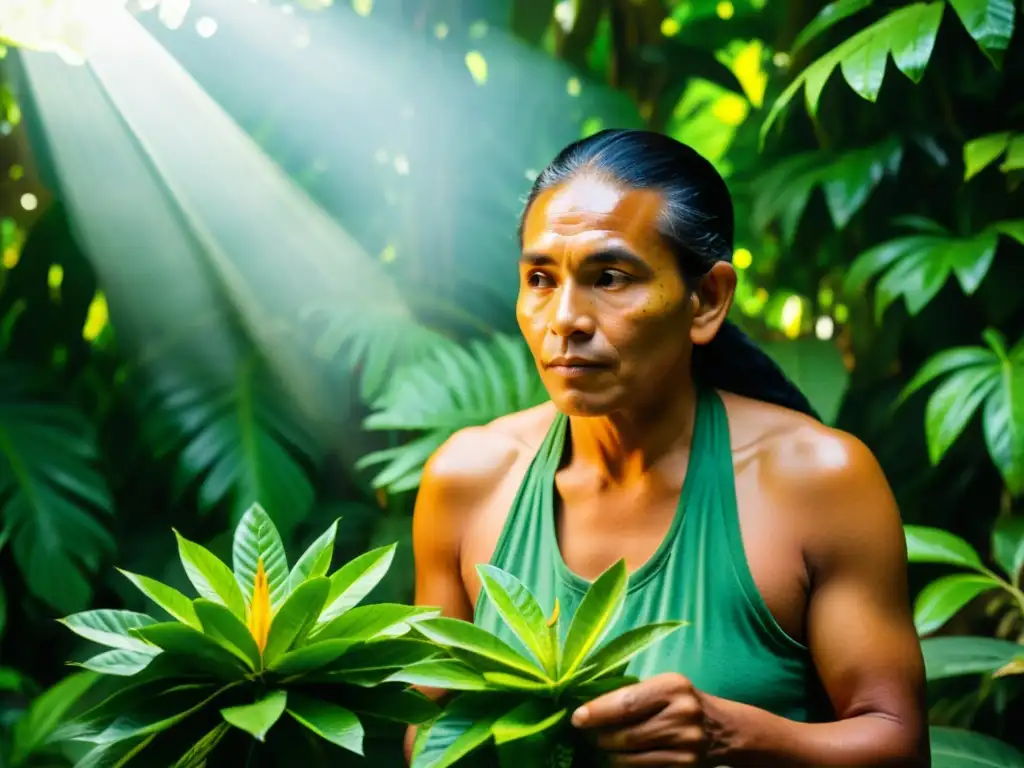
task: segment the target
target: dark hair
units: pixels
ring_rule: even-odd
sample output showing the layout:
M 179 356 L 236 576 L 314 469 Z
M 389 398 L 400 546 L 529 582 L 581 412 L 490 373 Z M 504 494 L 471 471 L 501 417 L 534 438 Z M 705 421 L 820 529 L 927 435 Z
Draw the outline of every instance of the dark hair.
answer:
M 700 280 L 717 261 L 732 261 L 735 215 L 727 186 L 713 165 L 692 148 L 663 134 L 643 130 L 607 129 L 566 146 L 537 178 L 526 201 L 523 218 L 536 198 L 543 190 L 562 184 L 584 170 L 604 174 L 630 187 L 656 189 L 665 200 L 660 233 L 675 254 L 684 277 L 692 281 Z M 727 320 L 711 343 L 694 348 L 693 374 L 703 383 L 744 396 L 782 406 L 819 418 L 805 396 L 766 353 L 735 325 Z M 522 219 L 519 234 L 522 241 Z

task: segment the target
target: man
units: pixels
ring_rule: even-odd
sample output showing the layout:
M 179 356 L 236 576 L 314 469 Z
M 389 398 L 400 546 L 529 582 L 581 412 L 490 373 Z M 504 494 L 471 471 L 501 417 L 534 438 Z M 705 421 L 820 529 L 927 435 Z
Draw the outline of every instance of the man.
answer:
M 591 580 L 623 557 L 632 575 L 618 630 L 652 621 L 682 619 L 688 626 L 633 660 L 629 672 L 642 680 L 579 707 L 571 719 L 618 766 L 930 766 L 926 733 L 923 663 L 907 600 L 905 543 L 899 513 L 882 471 L 864 444 L 815 420 L 803 398 L 770 361 L 725 320 L 733 299 L 732 208 L 724 183 L 707 161 L 673 139 L 642 131 L 605 131 L 566 148 L 536 181 L 522 220 L 518 320 L 552 402 L 456 434 L 431 458 L 425 470 L 414 516 L 417 600 L 514 640 L 482 593 L 475 566 L 489 562 L 520 577 L 546 608 L 571 613 Z

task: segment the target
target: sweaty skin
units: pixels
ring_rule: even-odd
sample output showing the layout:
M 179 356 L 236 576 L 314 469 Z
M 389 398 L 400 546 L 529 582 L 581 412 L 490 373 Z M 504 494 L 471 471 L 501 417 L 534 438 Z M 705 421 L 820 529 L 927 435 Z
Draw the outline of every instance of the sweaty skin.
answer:
M 708 343 L 720 327 L 732 301 L 736 275 L 729 264 L 719 264 L 697 284 L 687 285 L 657 229 L 663 202 L 656 191 L 631 189 L 586 173 L 537 197 L 524 221 L 517 318 L 553 402 L 454 434 L 432 457 L 425 470 L 414 513 L 417 604 L 440 606 L 445 614 L 470 621 L 481 586 L 475 568 L 491 558 L 517 490 L 558 409 L 570 415 L 570 442 L 565 463 L 556 476 L 558 541 L 567 566 L 591 580 L 623 556 L 631 572 L 652 556 L 672 522 L 689 458 L 696 398 L 689 367 L 693 345 Z M 601 697 L 574 713 L 573 724 L 592 731 L 615 765 L 842 766 L 930 766 L 926 734 L 923 662 L 909 607 L 904 536 L 896 503 L 876 459 L 859 440 L 788 409 L 721 392 L 729 420 L 742 539 L 754 581 L 781 628 L 807 646 L 838 718 L 834 723 L 805 724 L 697 691 L 679 674 L 662 675 Z

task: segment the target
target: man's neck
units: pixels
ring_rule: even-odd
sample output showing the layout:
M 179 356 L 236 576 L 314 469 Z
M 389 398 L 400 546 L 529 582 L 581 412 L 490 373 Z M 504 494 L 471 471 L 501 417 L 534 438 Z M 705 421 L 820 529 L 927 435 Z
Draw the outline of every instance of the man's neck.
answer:
M 696 414 L 697 390 L 691 378 L 685 376 L 684 383 L 667 397 L 640 409 L 597 417 L 570 417 L 570 428 L 572 460 L 594 467 L 612 482 L 620 483 L 645 474 L 665 457 L 679 450 L 688 448 L 692 440 Z

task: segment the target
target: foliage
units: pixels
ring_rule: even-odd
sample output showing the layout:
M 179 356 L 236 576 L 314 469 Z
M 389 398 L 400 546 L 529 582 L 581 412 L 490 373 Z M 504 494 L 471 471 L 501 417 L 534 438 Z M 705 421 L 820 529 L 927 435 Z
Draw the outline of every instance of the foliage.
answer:
M 290 570 L 279 532 L 258 503 L 245 512 L 234 533 L 233 570 L 204 547 L 176 534 L 182 566 L 200 597 L 192 600 L 174 588 L 147 577 L 125 572 L 126 577 L 173 620 L 163 621 L 133 611 L 101 609 L 72 614 L 62 622 L 79 636 L 110 648 L 79 665 L 94 673 L 128 678 L 133 682 L 80 716 L 64 733 L 65 738 L 94 745 L 79 765 L 98 765 L 116 755 L 123 765 L 141 755 L 146 762 L 155 752 L 170 749 L 181 756 L 177 765 L 199 765 L 211 757 L 234 726 L 262 743 L 284 713 L 317 737 L 357 754 L 363 752 L 364 718 L 377 716 L 415 724 L 430 717 L 434 707 L 427 699 L 403 686 L 378 686 L 400 667 L 437 654 L 431 644 L 402 637 L 412 624 L 437 612 L 393 604 L 357 606 L 388 570 L 394 547 L 371 551 L 328 575 L 337 529 L 336 522 L 308 548 Z M 352 689 L 376 688 L 375 695 L 364 698 Z
M 393 680 L 463 692 L 446 706 L 442 715 L 418 736 L 412 764 L 416 768 L 446 768 L 493 739 L 499 752 L 521 748 L 524 740 L 530 744 L 526 753 L 513 752 L 525 764 L 542 764 L 553 751 L 566 766 L 571 764 L 575 745 L 566 720 L 575 706 L 633 680 L 623 674 L 628 663 L 636 655 L 683 626 L 683 622 L 666 622 L 631 628 L 608 642 L 602 643 L 614 627 L 624 605 L 627 576 L 625 561 L 619 561 L 592 583 L 570 623 L 564 641 L 560 642 L 558 604 L 549 620 L 530 590 L 517 578 L 492 566 L 477 566 L 486 595 L 528 654 L 524 655 L 494 635 L 466 621 L 440 617 L 417 622 L 414 630 L 449 650 L 450 658 L 421 661 L 391 676 Z

